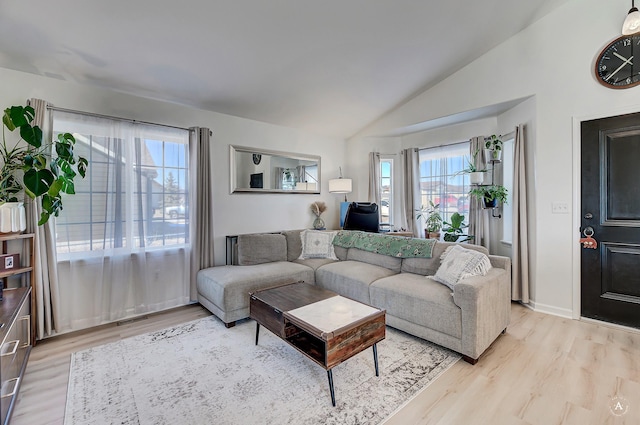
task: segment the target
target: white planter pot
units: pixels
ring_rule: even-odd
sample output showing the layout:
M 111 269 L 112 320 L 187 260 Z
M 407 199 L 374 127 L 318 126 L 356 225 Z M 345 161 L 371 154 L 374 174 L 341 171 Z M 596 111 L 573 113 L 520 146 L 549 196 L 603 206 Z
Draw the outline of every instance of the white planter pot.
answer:
M 23 232 L 26 228 L 26 215 L 24 206 L 22 202 L 7 202 L 0 205 L 0 233 L 8 233 Z
M 488 163 L 492 161 L 500 161 L 501 159 L 502 150 L 484 149 L 485 161 L 486 162 Z
M 471 172 L 469 175 L 470 180 L 470 184 L 478 184 L 478 185 L 483 183 L 484 176 L 484 172 Z

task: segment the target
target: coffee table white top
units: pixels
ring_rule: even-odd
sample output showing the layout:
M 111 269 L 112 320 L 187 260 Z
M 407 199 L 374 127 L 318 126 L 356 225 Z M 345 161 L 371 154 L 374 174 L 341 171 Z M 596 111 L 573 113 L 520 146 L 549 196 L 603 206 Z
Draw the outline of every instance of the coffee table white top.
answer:
M 287 314 L 304 322 L 325 333 L 330 333 L 349 325 L 359 320 L 381 311 L 378 309 L 367 305 L 341 296 L 335 296 L 287 312 Z

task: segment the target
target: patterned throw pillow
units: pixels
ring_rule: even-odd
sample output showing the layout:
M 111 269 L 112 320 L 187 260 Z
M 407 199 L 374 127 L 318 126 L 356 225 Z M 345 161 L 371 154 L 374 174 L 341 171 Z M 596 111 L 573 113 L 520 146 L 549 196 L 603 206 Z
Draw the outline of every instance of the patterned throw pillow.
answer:
M 452 245 L 444 251 L 441 257 L 441 264 L 434 276 L 428 276 L 452 289 L 459 281 L 470 276 L 485 275 L 492 266 L 489 259 L 484 253 L 464 248 L 459 245 Z
M 302 251 L 299 259 L 322 258 L 337 260 L 332 242 L 337 232 L 332 232 L 312 230 L 305 230 L 300 233 L 302 245 Z

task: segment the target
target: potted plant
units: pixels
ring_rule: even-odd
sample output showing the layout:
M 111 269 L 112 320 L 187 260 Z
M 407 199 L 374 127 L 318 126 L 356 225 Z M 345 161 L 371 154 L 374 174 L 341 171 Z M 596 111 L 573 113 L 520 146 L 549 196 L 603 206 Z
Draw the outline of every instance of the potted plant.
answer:
M 484 179 L 484 173 L 488 170 L 484 169 L 480 170 L 476 167 L 475 162 L 477 156 L 480 150 L 479 148 L 472 154 L 471 159 L 467 159 L 468 166 L 464 169 L 454 174 L 454 175 L 463 174 L 469 174 L 470 184 L 482 184 Z
M 491 136 L 485 139 L 485 150 L 484 148 L 485 159 L 487 162 L 494 161 L 500 161 L 501 157 L 503 142 L 499 137 L 495 135 L 491 135 Z
M 443 227 L 444 232 L 444 241 L 451 242 L 464 242 L 473 239 L 473 236 L 464 235 L 464 230 L 469 225 L 464 223 L 465 216 L 456 212 L 454 212 L 451 217 L 451 222 L 446 222 L 443 224 L 447 227 Z M 467 236 L 461 240 L 458 239 L 462 236 Z
M 62 193 L 74 194 L 74 178 L 79 174 L 84 178 L 88 162 L 85 158 L 74 156 L 75 138 L 69 133 L 59 134 L 54 141 L 42 141 L 43 133 L 39 127 L 31 124 L 35 116 L 35 110 L 29 106 L 12 106 L 4 110 L 3 121 L 4 127 L 11 132 L 19 128 L 20 138 L 14 143 L 7 141 L 4 130 L 0 154 L 3 164 L 0 170 L 0 202 L 17 202 L 22 193 L 33 199 L 39 197 L 42 210 L 38 225 L 44 224 L 52 215 L 57 216 L 62 209 Z M 55 151 L 55 157 L 51 156 Z
M 469 194 L 483 200 L 484 206 L 486 208 L 495 208 L 499 202 L 506 204 L 507 202 L 507 190 L 504 186 L 500 185 L 490 185 L 486 186 L 479 186 L 469 191 Z
M 425 238 L 430 239 L 440 239 L 440 231 L 442 227 L 443 221 L 442 217 L 440 213 L 439 204 L 434 204 L 433 201 L 429 201 L 429 207 L 422 206 L 419 212 L 416 216 L 417 221 L 424 217 L 425 223 Z

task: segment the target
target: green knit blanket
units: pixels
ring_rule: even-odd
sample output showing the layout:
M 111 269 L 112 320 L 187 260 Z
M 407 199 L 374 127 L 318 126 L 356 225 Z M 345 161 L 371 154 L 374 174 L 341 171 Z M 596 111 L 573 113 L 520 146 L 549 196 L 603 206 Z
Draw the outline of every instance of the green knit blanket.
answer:
M 337 233 L 333 240 L 333 245 L 345 248 L 357 248 L 366 251 L 401 258 L 431 258 L 435 239 L 423 239 L 407 237 L 385 235 L 377 233 L 372 233 L 357 231 L 342 230 Z

